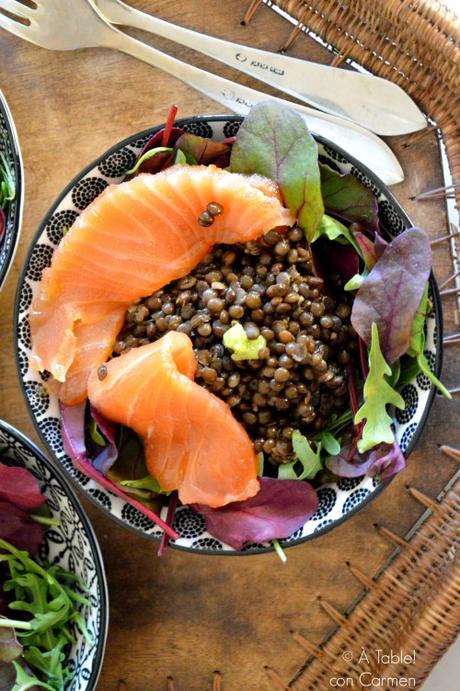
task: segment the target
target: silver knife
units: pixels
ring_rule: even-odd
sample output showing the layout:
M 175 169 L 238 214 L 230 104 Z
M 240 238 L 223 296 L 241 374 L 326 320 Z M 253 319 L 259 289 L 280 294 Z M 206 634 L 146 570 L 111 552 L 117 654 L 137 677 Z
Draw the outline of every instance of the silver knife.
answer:
M 114 24 L 129 26 L 153 33 L 196 50 L 256 78 L 324 111 L 356 122 L 380 135 L 401 135 L 425 128 L 428 124 L 425 117 L 410 97 L 398 86 L 392 82 L 375 76 L 310 62 L 234 43 L 193 31 L 132 8 L 120 0 L 93 0 L 107 20 Z
M 111 26 L 113 31 L 106 33 L 104 42 L 99 44 L 118 50 L 159 68 L 237 114 L 246 115 L 254 104 L 271 98 L 266 94 L 225 79 L 185 63 L 123 33 Z M 388 185 L 396 184 L 404 180 L 404 174 L 398 160 L 386 143 L 371 132 L 350 121 L 281 99 L 276 98 L 278 102 L 293 108 L 302 115 L 311 132 L 320 135 L 334 143 L 354 158 L 360 161 L 378 176 Z M 95 0 L 87 0 L 90 5 Z M 175 100 L 172 93 L 171 104 Z

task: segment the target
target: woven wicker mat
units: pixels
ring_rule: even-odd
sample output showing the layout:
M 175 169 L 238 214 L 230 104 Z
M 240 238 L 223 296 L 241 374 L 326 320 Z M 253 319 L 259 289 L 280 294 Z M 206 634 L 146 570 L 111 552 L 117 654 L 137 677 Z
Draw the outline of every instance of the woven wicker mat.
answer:
M 327 688 L 418 687 L 460 631 L 460 563 L 459 554 L 460 478 L 456 466 L 437 502 L 408 483 L 405 489 L 426 509 L 405 537 L 376 523 L 376 530 L 395 545 L 396 551 L 375 575 L 367 573 L 348 561 L 347 568 L 364 588 L 362 593 L 346 612 L 340 611 L 326 599 L 321 598 L 321 605 L 335 624 L 329 636 L 318 645 L 298 631 L 290 632 L 308 656 L 304 664 L 289 681 L 268 665 L 265 671 L 274 688 L 322 691 Z M 398 83 L 410 94 L 432 121 L 431 132 L 444 140 L 453 184 L 423 196 L 427 199 L 457 199 L 460 176 L 460 74 L 458 66 L 460 55 L 460 25 L 453 13 L 436 2 L 393 0 L 350 0 L 346 2 L 287 0 L 277 2 L 254 0 L 248 7 L 244 20 L 247 25 L 263 5 L 285 12 L 294 24 L 292 31 L 277 48 L 283 51 L 289 50 L 298 36 L 316 34 L 335 54 L 330 64 L 337 65 L 352 60 L 374 73 Z M 448 265 L 453 269 L 442 280 L 445 325 L 451 332 L 445 339 L 445 371 L 458 382 L 459 368 L 458 349 L 458 299 L 457 266 L 456 228 L 450 227 L 450 233 L 434 241 L 433 246 L 449 243 L 435 258 L 436 274 Z M 460 462 L 460 452 L 446 443 L 431 444 L 426 437 L 418 453 L 441 467 L 443 457 Z M 411 136 L 405 146 L 414 144 L 430 134 L 429 130 Z M 458 419 L 452 408 L 447 415 L 450 420 Z M 459 393 L 455 383 L 450 390 Z
M 375 650 L 416 652 L 415 663 L 407 662 L 406 676 L 419 682 L 452 639 L 457 629 L 456 556 L 456 488 L 448 501 L 443 490 L 459 470 L 458 460 L 440 451 L 440 444 L 460 448 L 460 402 L 437 397 L 422 437 L 406 469 L 367 507 L 317 540 L 287 550 L 288 562 L 282 565 L 274 553 L 237 558 L 196 555 L 172 550 L 159 560 L 146 540 L 118 525 L 83 498 L 103 551 L 111 598 L 109 640 L 97 691 L 163 691 L 174 688 L 178 691 L 269 691 L 279 688 L 328 690 L 332 677 L 350 677 L 355 688 L 360 688 L 358 672 L 406 674 L 396 663 L 375 662 Z M 162 102 L 170 103 L 171 92 L 181 101 L 183 115 L 215 111 L 215 105 L 159 72 L 154 79 L 146 65 L 102 52 L 77 51 L 64 56 L 41 50 L 3 33 L 2 52 L 15 79 L 8 82 L 8 96 L 17 120 L 28 170 L 28 206 L 15 270 L 0 298 L 0 333 L 10 333 L 14 284 L 27 242 L 46 207 L 67 177 L 87 163 L 95 151 L 122 137 L 126 127 L 141 129 L 164 117 Z M 419 193 L 442 186 L 437 133 L 433 131 L 389 140 L 406 173 L 406 181 L 392 190 L 415 223 L 424 227 L 433 239 L 436 278 L 443 287 L 445 334 L 459 332 L 452 264 L 452 237 L 447 235 L 445 199 L 433 194 L 424 203 L 416 199 Z M 288 42 L 292 26 L 262 3 L 247 27 L 239 25 L 250 0 L 187 0 L 131 0 L 143 10 L 158 12 L 162 18 L 242 43 L 275 50 Z M 4 338 L 0 368 L 4 415 L 34 437 L 17 385 L 11 343 Z M 289 50 L 301 57 L 330 63 L 335 56 L 302 32 Z M 443 379 L 452 390 L 459 386 L 459 350 L 454 343 L 459 337 L 446 341 Z M 423 532 L 416 527 L 429 502 L 442 499 Z M 120 76 L 136 96 L 119 108 Z M 334 35 L 324 7 L 319 5 L 330 42 Z M 79 113 L 79 146 L 73 146 L 75 111 Z M 373 0 L 362 17 L 369 17 L 370 5 L 384 16 L 380 0 Z M 189 56 L 207 69 L 217 69 L 209 60 Z M 42 109 L 46 128 L 29 114 Z M 87 97 L 100 89 L 102 73 L 105 90 L 100 98 Z M 220 75 L 235 78 L 228 67 L 218 67 Z M 363 646 L 370 662 L 357 660 Z M 241 82 L 256 87 L 249 77 L 237 75 Z M 399 546 L 400 535 L 415 547 Z M 179 58 L 190 59 L 185 48 L 179 48 Z M 338 13 L 338 4 L 330 0 L 328 9 Z M 354 656 L 349 664 L 342 656 L 345 651 Z M 154 89 L 145 88 L 151 78 Z M 158 102 L 151 116 L 152 101 Z M 60 165 L 55 165 L 58 148 Z
M 454 13 L 435 0 L 349 0 L 333 2 L 329 0 L 316 0 L 312 3 L 301 0 L 265 0 L 268 6 L 281 9 L 296 20 L 297 24 L 280 49 L 286 51 L 302 31 L 311 31 L 323 39 L 336 52 L 332 64 L 338 66 L 346 60 L 353 60 L 375 74 L 393 81 L 405 89 L 441 130 L 445 141 L 454 180 L 460 183 L 460 22 Z M 250 20 L 257 8 L 264 3 L 260 0 L 252 0 L 246 15 L 246 21 Z

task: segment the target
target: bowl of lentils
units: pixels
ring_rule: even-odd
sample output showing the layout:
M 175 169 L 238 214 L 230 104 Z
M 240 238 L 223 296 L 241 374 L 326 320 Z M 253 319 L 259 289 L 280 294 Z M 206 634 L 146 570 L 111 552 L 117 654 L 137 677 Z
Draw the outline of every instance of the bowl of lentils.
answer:
M 259 463 L 262 496 L 217 509 L 182 505 L 177 498 L 145 478 L 141 441 L 123 427 L 115 440 L 98 417 L 87 413 L 84 440 L 90 460 L 114 443 L 119 457 L 103 484 L 76 468 L 63 442 L 61 413 L 57 399 L 46 387 L 46 375 L 40 375 L 29 366 L 31 347 L 28 326 L 30 305 L 41 278 L 65 232 L 78 216 L 109 184 L 117 184 L 139 173 L 156 173 L 172 165 L 214 165 L 238 173 L 270 176 L 266 161 L 255 161 L 245 153 L 251 149 L 255 117 L 272 118 L 272 102 L 256 107 L 246 119 L 230 115 L 194 117 L 174 121 L 128 137 L 92 162 L 67 186 L 48 212 L 31 246 L 18 289 L 16 322 L 18 363 L 26 400 L 42 440 L 85 493 L 113 518 L 141 534 L 178 548 L 209 554 L 253 554 L 298 544 L 320 535 L 342 522 L 380 493 L 396 473 L 403 470 L 423 428 L 437 387 L 447 394 L 438 378 L 441 366 L 442 318 L 437 288 L 431 272 L 431 256 L 426 235 L 412 223 L 386 186 L 371 172 L 332 143 L 305 131 L 316 153 L 313 171 L 305 171 L 307 197 L 315 190 L 322 201 L 316 226 L 298 212 L 298 222 L 290 228 L 276 228 L 250 242 L 228 245 L 218 243 L 192 271 L 128 307 L 122 327 L 113 346 L 112 358 L 156 341 L 171 330 L 186 334 L 192 341 L 197 364 L 196 382 L 224 401 L 251 438 Z M 311 492 L 309 503 L 295 517 L 295 486 L 307 482 Z M 175 539 L 168 539 L 138 502 L 158 513 L 174 532 Z M 276 113 L 279 142 L 291 129 L 288 115 Z M 222 210 L 211 203 L 198 222 L 206 228 Z M 397 296 L 393 286 L 400 278 L 405 284 L 405 305 Z M 408 324 L 408 333 L 402 334 L 394 325 L 393 313 Z M 283 481 L 285 490 L 275 499 L 274 481 Z M 267 508 L 275 528 L 270 533 L 264 524 Z M 248 528 L 241 516 L 250 512 L 252 523 Z M 280 184 L 282 197 L 290 197 Z

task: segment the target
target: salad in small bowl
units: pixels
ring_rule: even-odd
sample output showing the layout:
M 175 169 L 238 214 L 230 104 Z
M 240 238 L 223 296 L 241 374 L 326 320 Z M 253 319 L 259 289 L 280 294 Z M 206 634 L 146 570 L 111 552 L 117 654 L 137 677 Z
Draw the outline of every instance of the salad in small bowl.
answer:
M 23 196 L 22 192 L 23 186 L 23 175 L 21 155 L 16 131 L 12 117 L 5 98 L 0 89 L 0 289 L 6 279 L 7 274 L 13 260 L 19 237 L 22 216 Z
M 0 420 L 0 689 L 19 691 L 28 688 L 43 688 L 52 691 L 90 691 L 96 689 L 103 658 L 108 625 L 108 598 L 103 563 L 95 535 L 77 498 L 60 468 L 53 466 L 36 447 L 19 432 Z
M 26 398 L 41 436 L 72 477 L 112 516 L 145 535 L 192 550 L 220 553 L 252 553 L 297 543 L 328 530 L 372 499 L 404 465 L 419 436 L 436 388 L 448 394 L 438 378 L 441 362 L 441 313 L 435 282 L 431 275 L 431 248 L 425 233 L 412 224 L 384 185 L 331 143 L 312 136 L 297 113 L 270 101 L 255 106 L 247 117 L 217 116 L 176 121 L 174 108 L 165 126 L 134 136 L 115 146 L 73 180 L 47 215 L 32 246 L 19 288 L 17 314 L 18 360 Z

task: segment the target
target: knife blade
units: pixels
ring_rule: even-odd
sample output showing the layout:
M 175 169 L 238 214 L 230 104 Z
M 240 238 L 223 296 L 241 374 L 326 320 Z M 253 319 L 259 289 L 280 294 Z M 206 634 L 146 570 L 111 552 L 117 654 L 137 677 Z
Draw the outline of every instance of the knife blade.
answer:
M 95 4 L 110 23 L 128 26 L 147 31 L 194 49 L 277 88 L 287 94 L 329 113 L 354 121 L 378 134 L 387 136 L 405 134 L 425 128 L 427 124 L 426 118 L 411 98 L 397 85 L 386 79 L 341 68 L 332 67 L 231 42 L 187 29 L 135 9 L 120 0 L 94 0 Z

